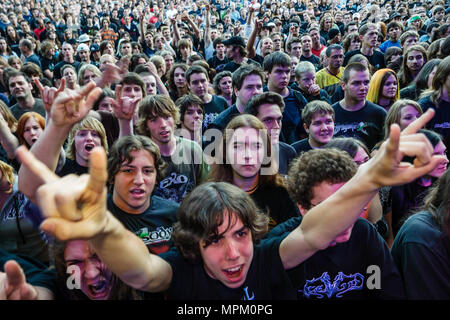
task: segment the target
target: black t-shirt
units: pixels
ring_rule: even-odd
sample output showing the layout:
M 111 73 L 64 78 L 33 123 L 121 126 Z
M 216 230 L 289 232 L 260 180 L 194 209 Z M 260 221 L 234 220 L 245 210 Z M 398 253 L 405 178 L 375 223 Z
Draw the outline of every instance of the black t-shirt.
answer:
M 300 57 L 300 61 L 307 61 L 311 63 L 315 66 L 317 72 L 320 65 L 320 59 L 316 56 L 313 53 L 310 57 L 306 57 L 302 55 Z
M 73 66 L 76 70 L 78 73 L 81 64 L 79 61 L 75 61 L 72 63 L 65 62 L 64 60 L 56 64 L 54 68 L 54 73 L 53 75 L 54 79 L 61 79 L 62 77 L 61 70 L 63 66 L 68 64 Z
M 407 217 L 414 213 L 414 211 L 423 205 L 423 200 L 430 188 L 420 185 L 415 181 L 405 185 L 397 186 L 393 186 L 390 190 L 390 198 L 392 202 L 392 216 L 391 220 L 394 238 Z
M 211 68 L 216 69 L 218 66 L 227 64 L 229 61 L 229 59 L 225 56 L 223 60 L 217 59 L 219 58 L 215 55 L 212 57 L 207 61 L 210 67 Z
M 145 41 L 144 42 L 140 42 L 140 45 L 141 43 L 143 53 L 147 55 L 149 57 L 153 56 L 157 50 L 153 49 L 150 48 Z
M 304 151 L 305 152 L 309 151 L 313 149 L 309 143 L 309 138 L 305 138 L 292 144 L 291 146 L 294 148 L 297 153 L 297 155 L 301 155 Z
M 64 165 L 61 169 L 57 174 L 61 177 L 62 177 L 69 174 L 73 174 L 80 175 L 87 174 L 89 171 L 89 167 L 85 167 L 80 165 L 74 160 L 69 159 L 67 158 Z
M 173 272 L 172 282 L 168 291 L 168 299 L 171 300 L 283 300 L 291 300 L 295 299 L 295 292 L 285 271 L 279 253 L 279 247 L 284 236 L 266 240 L 263 240 L 258 244 L 254 246 L 253 258 L 248 271 L 246 279 L 243 285 L 234 289 L 227 287 L 221 282 L 210 277 L 206 272 L 202 262 L 192 263 L 185 259 L 178 250 L 174 249 L 160 256 L 171 265 Z
M 297 155 L 297 153 L 295 149 L 290 145 L 283 142 L 279 142 L 277 146 L 272 146 L 272 150 L 276 152 L 278 151 L 279 158 L 278 165 L 278 173 L 283 175 L 287 175 L 290 163 Z M 278 147 L 278 149 L 275 148 Z
M 338 102 L 332 105 L 335 112 L 335 129 L 334 136 L 336 137 L 343 136 L 356 138 L 364 142 L 368 149 L 371 150 L 383 137 L 383 131 L 386 112 L 383 108 L 373 103 L 366 100 L 364 107 L 357 111 L 351 112 L 343 109 Z
M 450 256 L 448 252 L 448 239 L 444 235 L 430 212 L 421 212 L 413 215 L 406 221 L 398 233 L 391 250 L 393 258 L 402 276 L 404 282 L 407 299 L 419 300 L 448 300 L 450 296 Z
M 234 103 L 231 107 L 227 108 L 218 115 L 217 116 L 213 122 L 209 125 L 208 129 L 213 128 L 215 128 L 221 131 L 225 129 L 228 124 L 235 116 L 240 115 L 240 113 L 235 104 Z
M 40 62 L 41 60 L 42 71 L 48 70 L 53 71 L 55 67 L 56 63 L 56 59 L 54 58 L 50 59 L 43 57 L 42 56 Z
M 270 217 L 269 226 L 270 229 L 283 222 L 293 217 L 296 217 L 300 215 L 298 208 L 293 201 L 284 187 L 268 185 L 259 186 L 250 196 L 254 200 L 258 207 Z
M 346 300 L 375 299 L 404 299 L 404 290 L 402 280 L 390 253 L 386 243 L 371 223 L 364 219 L 358 218 L 353 227 L 350 238 L 347 242 L 341 243 L 317 252 L 298 266 L 288 271 L 293 284 L 297 289 L 298 299 L 342 299 Z M 302 217 L 295 217 L 273 229 L 267 238 L 293 231 L 301 223 Z M 377 276 L 377 271 L 380 278 L 379 288 L 370 289 L 369 285 L 374 283 L 373 278 Z M 376 271 L 372 270 L 375 266 Z
M 357 54 L 361 54 L 365 56 L 369 61 L 369 62 L 373 67 L 375 71 L 381 69 L 386 68 L 386 66 L 383 53 L 375 49 L 372 56 L 367 56 L 362 53 L 360 49 L 357 50 L 355 50 L 348 52 L 345 54 L 343 66 L 347 66 L 349 59 L 353 56 Z
M 215 118 L 222 112 L 226 109 L 228 108 L 228 104 L 226 100 L 222 97 L 216 95 L 212 95 L 212 100 L 208 103 L 203 104 L 204 110 L 205 112 L 202 124 L 204 131 L 208 128 L 210 124 L 214 122 Z
M 434 131 L 438 133 L 443 136 L 443 141 L 447 148 L 447 153 L 449 156 L 450 144 L 450 102 L 443 100 L 441 100 L 437 106 L 432 102 L 429 96 L 418 101 L 423 111 L 426 112 L 429 108 L 433 108 L 435 110 L 435 114 L 433 118 L 427 123 L 427 128 Z
M 217 71 L 229 71 L 233 73 L 235 71 L 241 66 L 242 66 L 242 64 L 238 64 L 233 61 L 231 61 L 226 64 L 225 64 L 223 68 L 221 68 L 219 67 Z M 253 64 L 258 66 L 261 67 L 261 65 L 257 62 L 249 58 L 247 60 L 247 64 Z
M 150 205 L 147 210 L 139 214 L 131 214 L 122 210 L 113 203 L 112 195 L 108 195 L 107 206 L 109 211 L 129 230 L 141 239 L 146 245 L 150 252 L 157 254 L 168 251 L 172 243 L 171 236 L 173 229 L 173 225 L 177 219 L 178 204 L 170 200 L 164 199 L 157 196 L 151 196 Z
M 235 104 L 231 105 L 233 106 L 227 108 L 215 117 L 215 120 L 211 123 L 209 125 L 208 129 L 205 133 L 207 133 L 202 137 L 204 138 L 202 147 L 204 151 L 208 151 L 207 154 L 208 154 L 210 150 L 213 157 L 215 153 L 214 147 L 221 143 L 221 138 L 216 141 L 217 135 L 212 134 L 213 132 L 209 129 L 214 129 L 219 130 L 223 132 L 226 127 L 231 120 L 236 116 L 241 115 Z M 207 135 L 208 131 L 212 135 Z

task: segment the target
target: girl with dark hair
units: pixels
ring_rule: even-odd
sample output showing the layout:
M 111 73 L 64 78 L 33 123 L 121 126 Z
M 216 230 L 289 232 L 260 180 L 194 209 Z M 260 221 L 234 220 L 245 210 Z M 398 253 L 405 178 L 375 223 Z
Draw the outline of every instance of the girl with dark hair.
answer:
M 402 54 L 403 52 L 401 48 L 393 46 L 393 47 L 388 48 L 385 53 L 385 61 L 387 68 L 391 69 L 398 73 L 399 70 L 401 66 L 402 58 Z
M 14 27 L 13 25 L 8 25 L 6 28 L 6 36 L 7 43 L 16 54 L 16 55 L 20 56 L 21 53 L 19 47 L 19 43 L 21 39 L 17 31 Z
M 184 63 L 176 63 L 171 68 L 168 73 L 168 80 L 169 94 L 172 100 L 173 101 L 177 101 L 176 100 L 189 92 L 186 79 L 185 74 L 189 66 Z
M 448 300 L 450 291 L 449 264 L 450 266 L 450 170 L 446 170 L 429 191 L 424 200 L 424 205 L 419 213 L 412 215 L 401 227 L 395 239 L 391 252 L 405 285 L 406 297 L 410 299 L 431 299 Z
M 400 97 L 403 99 L 409 99 L 417 101 L 422 93 L 423 92 L 431 88 L 434 75 L 436 72 L 437 67 L 441 60 L 442 59 L 432 59 L 427 62 L 423 67 L 417 76 L 412 83 L 408 86 L 400 90 Z
M 12 51 L 10 47 L 7 43 L 7 41 L 5 38 L 1 37 L 0 38 L 0 56 L 4 58 L 6 60 L 11 56 L 16 55 L 16 53 Z
M 414 79 L 415 79 L 422 68 L 427 61 L 427 54 L 425 50 L 422 46 L 418 45 L 414 45 L 407 48 L 405 52 L 404 52 L 402 65 L 398 74 L 399 81 L 401 90 L 402 89 L 410 85 Z
M 354 32 L 349 34 L 344 38 L 343 43 L 344 53 L 351 52 L 349 51 L 359 50 L 361 46 L 361 40 L 359 34 L 356 32 Z
M 272 228 L 276 225 L 294 216 L 299 216 L 299 211 L 286 191 L 284 179 L 280 176 L 273 160 L 272 147 L 265 125 L 253 115 L 246 114 L 235 117 L 225 128 L 222 143 L 216 159 L 216 163 L 212 165 L 207 180 L 213 182 L 223 181 L 236 185 L 250 195 L 262 211 L 267 211 L 270 218 L 269 227 Z
M 435 169 L 426 175 L 419 178 L 408 184 L 392 187 L 390 193 L 391 211 L 386 214 L 386 219 L 389 226 L 388 246 L 392 246 L 394 239 L 405 220 L 411 213 L 422 205 L 424 197 L 431 186 L 436 179 L 443 175 L 447 168 L 448 160 L 446 156 L 446 148 L 442 141 L 440 136 L 431 130 L 422 129 L 418 132 L 425 135 L 434 148 L 434 154 L 444 156 L 445 158 Z
M 229 106 L 232 106 L 235 101 L 234 91 L 233 90 L 232 77 L 232 73 L 229 71 L 222 71 L 215 76 L 213 80 L 213 87 L 216 95 L 220 96 L 226 99 Z
M 427 126 L 429 129 L 433 130 L 441 135 L 447 148 L 450 148 L 450 128 L 447 123 L 450 123 L 450 77 L 450 56 L 442 60 L 438 65 L 433 78 L 431 89 L 423 92 L 418 102 L 420 105 L 424 113 L 430 108 L 434 109 L 436 113 L 434 117 L 430 121 Z

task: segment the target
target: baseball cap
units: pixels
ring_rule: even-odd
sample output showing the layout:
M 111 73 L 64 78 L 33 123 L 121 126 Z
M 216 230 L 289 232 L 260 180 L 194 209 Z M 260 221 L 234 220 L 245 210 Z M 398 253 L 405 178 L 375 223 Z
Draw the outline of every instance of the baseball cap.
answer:
M 91 52 L 95 52 L 100 51 L 99 45 L 95 43 L 90 46 L 90 50 Z
M 89 49 L 88 45 L 84 44 L 86 43 L 82 43 L 78 45 L 77 48 L 77 53 L 81 51 L 89 51 Z
M 389 18 L 391 20 L 392 20 L 397 17 L 401 17 L 401 16 L 398 12 L 394 12 Z
M 340 33 L 340 30 L 336 28 L 332 28 L 328 33 L 329 38 L 330 40 L 334 38 L 335 36 L 336 38 L 336 35 Z
M 243 38 L 239 36 L 234 36 L 222 42 L 226 46 L 230 45 L 246 47 L 246 46 L 245 42 Z

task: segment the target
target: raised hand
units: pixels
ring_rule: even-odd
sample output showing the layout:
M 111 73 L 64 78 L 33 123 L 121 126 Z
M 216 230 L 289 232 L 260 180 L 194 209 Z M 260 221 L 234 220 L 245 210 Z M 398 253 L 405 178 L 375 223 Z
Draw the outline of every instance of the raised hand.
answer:
M 45 88 L 41 83 L 38 78 L 34 78 L 33 80 L 39 91 L 44 105 L 44 107 L 48 115 L 50 115 L 51 107 L 55 99 L 59 94 L 65 90 L 65 83 L 66 81 L 64 77 L 61 79 L 59 88 L 45 86 Z
M 440 162 L 445 161 L 444 156 L 433 155 L 434 150 L 431 144 L 423 134 L 417 134 L 418 130 L 424 127 L 427 122 L 434 116 L 434 110 L 430 109 L 413 122 L 400 133 L 400 127 L 396 124 L 391 126 L 389 139 L 383 143 L 376 155 L 368 162 L 360 167 L 362 171 L 371 176 L 376 188 L 387 186 L 399 185 L 408 183 L 426 174 L 435 168 Z M 404 156 L 415 158 L 413 164 L 406 162 L 401 162 Z
M 100 147 L 95 148 L 91 155 L 89 165 L 89 175 L 76 176 L 71 174 L 60 179 L 42 163 L 38 160 L 25 147 L 20 147 L 17 151 L 17 155 L 23 166 L 30 170 L 35 178 L 44 182 L 37 191 L 37 198 L 39 207 L 46 218 L 40 228 L 47 233 L 63 241 L 74 239 L 91 239 L 104 231 L 108 220 L 106 205 L 106 186 L 107 176 L 105 151 Z
M 102 75 L 100 79 L 97 83 L 97 86 L 103 88 L 109 85 L 119 81 L 122 79 L 122 74 L 124 73 L 123 66 L 122 68 L 113 64 L 105 64 L 105 65 L 102 69 Z
M 155 76 L 159 76 L 157 70 L 157 69 L 153 62 L 149 61 L 145 64 L 149 69 L 149 72 L 153 75 Z
M 53 124 L 58 127 L 70 126 L 84 118 L 99 97 L 102 92 L 102 88 L 96 88 L 95 82 L 91 82 L 81 88 L 76 90 L 67 89 L 59 93 L 52 105 L 51 110 L 51 120 Z
M 113 105 L 113 110 L 115 115 L 119 119 L 131 120 L 134 116 L 137 105 L 141 99 L 140 97 L 131 98 L 122 96 L 122 86 L 117 84 L 116 89 L 116 99 Z
M 24 273 L 22 269 L 18 263 L 14 260 L 10 260 L 5 263 L 4 268 L 5 272 L 0 272 L 0 300 L 36 300 L 38 297 L 38 293 L 36 289 L 31 285 L 26 282 L 26 278 Z

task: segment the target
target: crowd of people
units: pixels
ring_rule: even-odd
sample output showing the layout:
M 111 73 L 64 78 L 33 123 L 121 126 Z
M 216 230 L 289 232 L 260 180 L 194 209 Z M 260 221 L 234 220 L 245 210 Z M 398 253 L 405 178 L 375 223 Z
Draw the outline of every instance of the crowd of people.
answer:
M 140 1 L 4 0 L 0 6 L 0 299 L 113 300 L 167 300 L 450 299 L 450 172 L 447 168 L 450 142 L 450 1 L 378 0 L 272 0 L 254 1 L 214 0 Z

